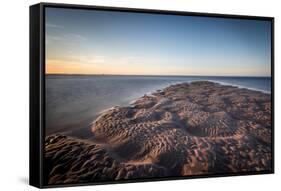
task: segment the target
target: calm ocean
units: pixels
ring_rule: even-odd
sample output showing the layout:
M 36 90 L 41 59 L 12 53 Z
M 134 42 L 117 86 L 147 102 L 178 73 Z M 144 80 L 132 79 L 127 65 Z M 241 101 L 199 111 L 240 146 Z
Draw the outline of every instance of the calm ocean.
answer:
M 100 112 L 116 105 L 127 105 L 134 100 L 144 95 L 163 88 L 175 83 L 195 81 L 206 80 L 218 82 L 224 84 L 228 84 L 240 87 L 252 89 L 269 93 L 271 92 L 271 77 L 224 77 L 174 76 L 120 76 L 70 75 L 46 75 L 46 134 L 48 135 L 57 132 L 68 132 L 75 135 L 75 133 L 81 129 L 89 128 L 89 124 L 98 116 Z

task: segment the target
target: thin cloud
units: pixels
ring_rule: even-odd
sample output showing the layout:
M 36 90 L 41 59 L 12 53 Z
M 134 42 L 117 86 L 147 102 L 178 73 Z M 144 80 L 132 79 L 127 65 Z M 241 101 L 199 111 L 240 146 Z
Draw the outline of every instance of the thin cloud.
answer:
M 49 43 L 52 42 L 66 43 L 70 43 L 74 42 L 75 43 L 79 42 L 83 42 L 87 40 L 87 38 L 79 34 L 71 33 L 62 33 L 58 34 L 55 35 L 53 34 L 46 35 L 46 38 Z
M 62 26 L 50 23 L 47 22 L 46 25 L 47 28 L 64 28 Z

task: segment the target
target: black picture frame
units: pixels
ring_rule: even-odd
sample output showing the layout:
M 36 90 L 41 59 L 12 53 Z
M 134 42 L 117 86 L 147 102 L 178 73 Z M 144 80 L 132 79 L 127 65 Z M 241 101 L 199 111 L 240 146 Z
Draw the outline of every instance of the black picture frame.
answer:
M 247 175 L 270 174 L 274 173 L 274 17 L 266 17 L 242 15 L 215 14 L 213 13 L 201 13 L 177 11 L 142 9 L 127 8 L 80 5 L 66 4 L 44 3 L 40 3 L 35 5 L 30 6 L 30 85 L 30 115 L 29 152 L 29 184 L 38 188 L 61 187 L 72 186 L 93 185 L 102 184 L 127 183 L 153 181 L 174 180 L 182 179 L 201 178 L 236 176 Z M 230 173 L 184 176 L 176 177 L 154 178 L 130 180 L 107 181 L 71 184 L 55 185 L 46 185 L 44 178 L 44 150 L 45 128 L 45 8 L 49 7 L 73 9 L 96 10 L 100 10 L 124 12 L 161 14 L 168 15 L 179 15 L 190 16 L 209 17 L 235 19 L 263 20 L 271 22 L 271 97 L 272 109 L 271 115 L 272 122 L 271 141 L 272 149 L 271 147 L 272 155 L 272 167 L 270 171 L 262 171 Z

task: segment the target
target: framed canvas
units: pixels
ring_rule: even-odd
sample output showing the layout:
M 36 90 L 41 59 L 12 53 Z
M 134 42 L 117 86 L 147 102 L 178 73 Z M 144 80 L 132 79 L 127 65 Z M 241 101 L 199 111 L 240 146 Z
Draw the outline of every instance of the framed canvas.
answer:
M 268 174 L 274 172 L 274 19 L 270 17 L 250 16 L 123 8 L 60 4 L 40 3 L 30 7 L 30 184 L 39 188 L 53 187 L 179 179 L 244 175 Z

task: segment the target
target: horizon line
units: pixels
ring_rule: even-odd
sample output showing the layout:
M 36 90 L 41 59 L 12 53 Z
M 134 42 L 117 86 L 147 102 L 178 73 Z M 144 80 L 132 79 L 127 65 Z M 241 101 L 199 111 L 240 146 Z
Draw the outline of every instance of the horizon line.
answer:
M 45 75 L 57 75 L 74 76 L 157 76 L 174 77 L 273 77 L 270 75 L 259 75 L 261 76 L 253 75 L 247 75 L 249 76 L 243 75 L 208 75 L 169 75 L 163 74 L 165 75 L 157 74 L 92 74 L 68 73 L 45 73 Z

